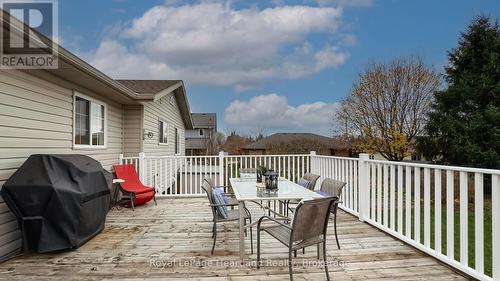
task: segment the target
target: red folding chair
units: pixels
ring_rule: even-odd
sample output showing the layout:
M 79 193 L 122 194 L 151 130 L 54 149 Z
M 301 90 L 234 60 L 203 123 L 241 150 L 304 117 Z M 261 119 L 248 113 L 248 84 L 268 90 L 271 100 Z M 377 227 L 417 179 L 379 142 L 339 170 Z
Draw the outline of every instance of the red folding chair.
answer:
M 120 189 L 124 197 L 129 198 L 132 209 L 136 206 L 144 204 L 148 202 L 153 199 L 156 206 L 155 190 L 153 187 L 149 187 L 142 184 L 139 178 L 135 169 L 134 165 L 130 164 L 125 164 L 121 165 L 113 165 L 114 173 L 116 178 L 124 180 L 124 182 L 119 183 Z M 117 194 L 118 188 L 115 192 L 115 199 Z

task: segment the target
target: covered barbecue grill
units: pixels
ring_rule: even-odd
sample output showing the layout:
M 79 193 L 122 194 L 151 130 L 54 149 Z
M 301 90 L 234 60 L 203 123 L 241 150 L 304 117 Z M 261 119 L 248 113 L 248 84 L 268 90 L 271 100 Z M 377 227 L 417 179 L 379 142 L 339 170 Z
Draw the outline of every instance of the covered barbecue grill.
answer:
M 112 175 L 101 167 L 99 162 L 87 156 L 81 155 L 32 155 L 25 162 L 9 179 L 3 186 L 1 194 L 7 204 L 17 217 L 23 236 L 23 245 L 24 251 L 35 251 L 40 253 L 77 248 L 82 245 L 103 230 L 106 215 L 110 205 L 110 188 L 112 181 Z

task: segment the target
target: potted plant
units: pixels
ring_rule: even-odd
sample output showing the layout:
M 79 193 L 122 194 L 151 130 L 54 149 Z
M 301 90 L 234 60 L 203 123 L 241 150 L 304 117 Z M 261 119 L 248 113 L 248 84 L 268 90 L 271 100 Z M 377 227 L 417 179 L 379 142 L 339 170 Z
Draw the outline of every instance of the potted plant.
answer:
M 263 179 L 263 175 L 268 171 L 267 167 L 263 166 L 264 165 L 259 165 L 257 168 L 257 182 L 260 183 L 260 182 L 264 182 Z

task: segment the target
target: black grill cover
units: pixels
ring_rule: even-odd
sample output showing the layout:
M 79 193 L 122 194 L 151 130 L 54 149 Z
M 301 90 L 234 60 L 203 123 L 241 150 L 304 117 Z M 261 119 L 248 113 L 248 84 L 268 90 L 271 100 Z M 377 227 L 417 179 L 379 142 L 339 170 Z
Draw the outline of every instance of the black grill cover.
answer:
M 25 162 L 8 180 L 3 186 L 1 193 L 5 201 L 17 217 L 23 234 L 23 241 L 24 251 L 35 251 L 41 253 L 76 248 L 82 245 L 103 230 L 106 215 L 110 205 L 110 188 L 112 181 L 112 175 L 102 168 L 99 162 L 87 156 L 81 155 L 32 155 Z

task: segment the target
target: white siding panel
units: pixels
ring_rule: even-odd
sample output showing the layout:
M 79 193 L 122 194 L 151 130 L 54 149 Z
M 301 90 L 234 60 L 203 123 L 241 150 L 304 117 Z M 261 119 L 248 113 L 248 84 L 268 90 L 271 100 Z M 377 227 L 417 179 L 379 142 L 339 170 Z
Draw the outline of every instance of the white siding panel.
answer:
M 125 106 L 124 109 L 124 156 L 137 156 L 141 152 L 142 148 L 142 119 L 143 121 L 142 112 L 142 106 Z
M 154 132 L 154 138 L 144 140 L 143 144 L 143 148 L 146 155 L 166 156 L 175 154 L 175 128 L 179 128 L 180 150 L 180 155 L 185 155 L 185 126 L 179 109 L 176 103 L 172 104 L 170 102 L 170 98 L 173 93 L 172 93 L 155 102 L 151 102 L 144 105 L 144 128 L 146 132 Z M 158 134 L 159 132 L 158 123 L 159 117 L 168 123 L 169 136 L 168 134 L 168 145 L 159 145 L 158 140 Z
M 123 144 L 123 113 L 121 104 L 105 99 L 85 89 L 54 77 L 49 81 L 18 71 L 0 71 L 0 187 L 31 154 L 85 154 L 101 162 L 106 169 L 110 169 L 112 165 L 118 163 Z M 73 150 L 73 89 L 106 103 L 108 116 L 107 131 L 107 148 L 101 149 Z M 19 253 L 21 245 L 20 233 L 17 227 L 17 223 L 10 212 L 0 212 L 0 260 Z M 6 210 L 6 205 L 0 197 L 0 210 Z

